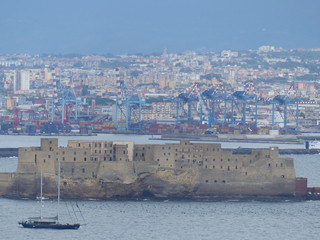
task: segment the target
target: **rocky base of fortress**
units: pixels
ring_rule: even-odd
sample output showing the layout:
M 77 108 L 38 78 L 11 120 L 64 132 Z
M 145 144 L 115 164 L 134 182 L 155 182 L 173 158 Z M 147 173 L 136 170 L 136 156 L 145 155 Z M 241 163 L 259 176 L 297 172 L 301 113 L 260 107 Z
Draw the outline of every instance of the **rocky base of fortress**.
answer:
M 125 184 L 118 182 L 106 182 L 96 179 L 61 179 L 61 197 L 64 199 L 78 199 L 123 200 L 142 200 L 146 199 L 155 200 L 207 200 L 211 201 L 230 200 L 259 200 L 268 201 L 291 200 L 306 200 L 306 196 L 296 196 L 293 194 L 281 194 L 277 193 L 273 194 L 259 194 L 241 193 L 240 191 L 230 192 L 218 191 L 220 192 L 208 191 L 208 185 L 202 184 L 173 184 L 162 180 L 153 176 L 149 176 L 129 184 Z M 40 195 L 40 185 L 38 179 L 24 176 L 16 177 L 9 188 L 4 192 L 3 197 L 18 199 L 24 198 L 33 199 Z M 43 197 L 53 198 L 57 197 L 56 178 L 45 178 L 43 182 L 44 187 L 43 192 Z

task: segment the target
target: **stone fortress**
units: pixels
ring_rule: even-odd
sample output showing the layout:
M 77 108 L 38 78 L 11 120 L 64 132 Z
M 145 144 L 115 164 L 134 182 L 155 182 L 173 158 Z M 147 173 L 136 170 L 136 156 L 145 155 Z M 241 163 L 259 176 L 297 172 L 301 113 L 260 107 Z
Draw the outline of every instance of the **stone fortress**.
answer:
M 187 140 L 182 140 L 178 143 L 162 144 L 135 144 L 131 142 L 101 141 L 84 141 L 70 140 L 67 147 L 59 147 L 57 138 L 42 138 L 40 147 L 19 148 L 19 159 L 16 173 L 0 173 L 0 195 L 15 198 L 33 198 L 39 195 L 40 189 L 40 177 L 42 171 L 44 195 L 48 197 L 56 197 L 58 164 L 60 160 L 61 184 L 61 192 L 62 198 L 69 198 L 86 199 L 90 198 L 101 199 L 206 199 L 210 200 L 229 199 L 288 199 L 305 198 L 307 186 L 306 179 L 296 178 L 293 159 L 289 158 L 279 158 L 278 153 L 278 148 L 274 147 L 267 149 L 252 149 L 251 154 L 236 154 L 231 151 L 223 150 L 220 144 L 212 143 L 194 143 Z

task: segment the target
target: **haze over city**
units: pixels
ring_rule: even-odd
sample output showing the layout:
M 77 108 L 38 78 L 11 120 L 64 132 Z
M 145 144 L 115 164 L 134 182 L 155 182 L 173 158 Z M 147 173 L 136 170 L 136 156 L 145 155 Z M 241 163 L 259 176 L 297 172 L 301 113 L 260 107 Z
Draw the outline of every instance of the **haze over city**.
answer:
M 166 48 L 169 52 L 200 51 L 220 51 L 226 49 L 240 50 L 255 49 L 263 45 L 272 45 L 285 48 L 319 48 L 320 32 L 317 25 L 320 21 L 320 16 L 318 12 L 320 8 L 320 1 L 316 0 L 272 0 L 266 1 L 246 0 L 242 1 L 230 0 L 225 1 L 207 0 L 164 0 L 160 1 L 140 0 L 95 0 L 89 1 L 83 0 L 55 1 L 33 0 L 29 1 L 19 0 L 1 2 L 0 13 L 0 22 L 1 34 L 0 54 L 27 53 L 31 54 L 52 53 L 62 54 L 67 53 L 94 54 L 154 53 L 161 52 Z

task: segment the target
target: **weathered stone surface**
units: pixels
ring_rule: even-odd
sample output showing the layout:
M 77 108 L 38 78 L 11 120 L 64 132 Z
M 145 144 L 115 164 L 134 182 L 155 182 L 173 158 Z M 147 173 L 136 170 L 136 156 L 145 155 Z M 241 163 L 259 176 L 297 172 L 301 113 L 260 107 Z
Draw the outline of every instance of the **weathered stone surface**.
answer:
M 9 197 L 24 197 L 33 198 L 39 195 L 40 189 L 40 172 L 43 172 L 44 189 L 43 194 L 48 197 L 55 197 L 57 193 L 56 186 L 57 180 L 58 164 L 60 160 L 61 184 L 61 198 L 92 199 L 147 199 L 236 199 L 255 198 L 259 199 L 286 198 L 295 198 L 296 178 L 292 158 L 278 158 L 278 148 L 260 149 L 252 149 L 249 154 L 235 154 L 229 151 L 222 150 L 220 144 L 202 143 L 191 143 L 185 140 L 178 144 L 162 144 L 136 145 L 126 142 L 96 141 L 70 141 L 67 147 L 58 147 L 58 139 L 42 139 L 40 147 L 24 148 L 19 148 L 19 160 L 17 173 L 0 188 L 0 194 Z

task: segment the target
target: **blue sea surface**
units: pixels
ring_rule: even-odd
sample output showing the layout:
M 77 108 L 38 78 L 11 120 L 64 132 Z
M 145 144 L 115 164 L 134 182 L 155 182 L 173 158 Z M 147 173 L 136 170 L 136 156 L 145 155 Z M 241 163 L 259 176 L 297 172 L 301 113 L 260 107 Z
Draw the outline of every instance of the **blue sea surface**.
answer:
M 288 240 L 319 239 L 320 229 L 320 201 L 293 202 L 289 201 L 271 202 L 245 201 L 230 201 L 208 202 L 182 201 L 81 201 L 77 203 L 85 220 L 78 216 L 78 220 L 82 225 L 79 230 L 26 229 L 19 226 L 17 221 L 30 216 L 35 216 L 39 211 L 39 203 L 35 200 L 12 200 L 0 198 L 0 239 L 26 240 L 41 239 L 45 240 L 60 239 L 68 240 L 75 239 L 136 239 L 175 240 L 188 239 L 192 240 L 233 239 L 264 240 L 277 239 Z M 52 211 L 56 209 L 54 206 L 55 202 L 47 205 L 45 201 L 43 210 L 47 207 Z M 67 217 L 65 210 L 62 219 Z M 61 202 L 66 203 L 71 204 L 71 202 Z

